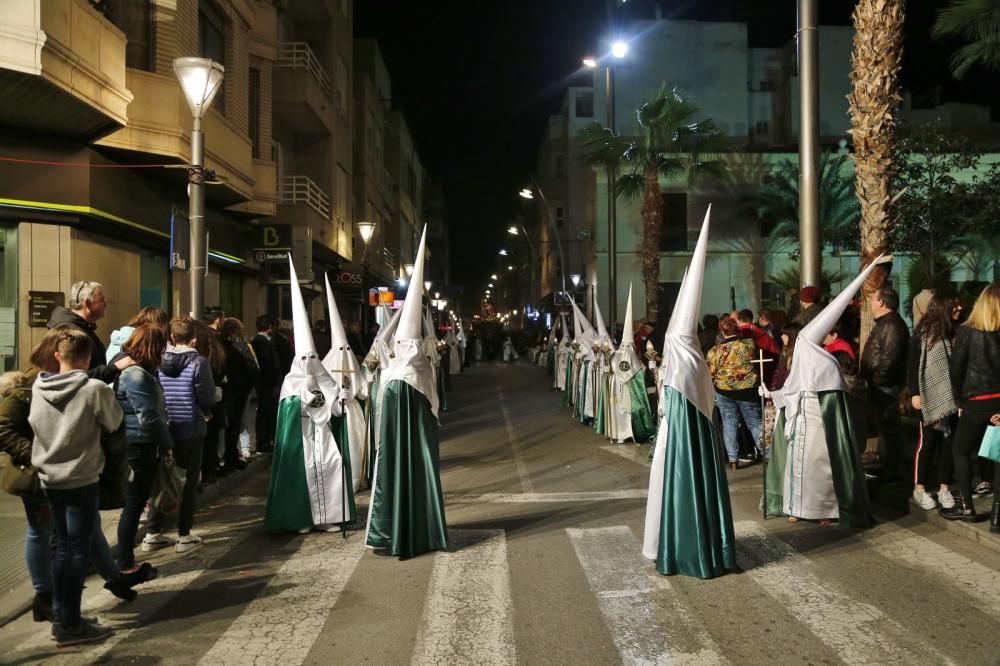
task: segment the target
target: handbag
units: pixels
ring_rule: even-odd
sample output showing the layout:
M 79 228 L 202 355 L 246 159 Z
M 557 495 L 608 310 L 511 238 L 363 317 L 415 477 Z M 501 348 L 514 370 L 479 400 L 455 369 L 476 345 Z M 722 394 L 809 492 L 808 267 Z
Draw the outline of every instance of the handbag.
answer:
M 0 456 L 0 486 L 6 492 L 12 495 L 23 496 L 35 495 L 40 488 L 37 470 L 29 465 L 17 465 L 8 453 L 2 452 Z
M 167 514 L 176 512 L 180 506 L 183 489 L 186 479 L 186 471 L 177 466 L 173 456 L 160 456 L 151 489 L 149 503 L 152 509 Z
M 988 426 L 979 450 L 978 456 L 1000 463 L 1000 426 Z

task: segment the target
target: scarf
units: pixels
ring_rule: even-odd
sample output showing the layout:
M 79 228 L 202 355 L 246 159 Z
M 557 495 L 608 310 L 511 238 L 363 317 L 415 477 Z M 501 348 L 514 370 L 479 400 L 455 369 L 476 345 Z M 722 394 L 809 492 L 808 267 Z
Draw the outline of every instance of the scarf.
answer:
M 953 396 L 949 372 L 949 362 L 951 351 L 951 343 L 947 340 L 939 340 L 929 345 L 926 340 L 921 340 L 920 363 L 918 375 L 918 387 L 921 399 L 921 410 L 924 423 L 947 434 L 950 432 L 947 418 L 959 411 Z

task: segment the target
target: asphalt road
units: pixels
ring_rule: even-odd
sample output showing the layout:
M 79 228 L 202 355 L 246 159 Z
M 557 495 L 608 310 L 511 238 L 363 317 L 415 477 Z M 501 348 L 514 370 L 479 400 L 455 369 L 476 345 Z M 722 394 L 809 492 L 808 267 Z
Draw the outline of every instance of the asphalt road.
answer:
M 93 579 L 85 593 L 85 608 L 117 628 L 113 639 L 92 647 L 57 651 L 48 640 L 48 627 L 24 617 L 0 629 L 0 663 L 219 664 L 588 664 L 733 663 L 1000 664 L 1000 555 L 934 526 L 905 517 L 862 532 L 759 516 L 760 467 L 729 473 L 742 572 L 710 580 L 659 576 L 639 552 L 648 475 L 647 447 L 613 445 L 573 421 L 539 367 L 513 366 L 482 365 L 454 378 L 449 412 L 442 414 L 441 458 L 452 551 L 402 561 L 375 555 L 363 548 L 363 533 L 268 537 L 261 527 L 268 468 L 258 462 L 237 492 L 202 509 L 194 531 L 206 538 L 204 547 L 180 557 L 170 550 L 152 554 L 162 577 L 142 587 L 136 601 L 120 604 Z

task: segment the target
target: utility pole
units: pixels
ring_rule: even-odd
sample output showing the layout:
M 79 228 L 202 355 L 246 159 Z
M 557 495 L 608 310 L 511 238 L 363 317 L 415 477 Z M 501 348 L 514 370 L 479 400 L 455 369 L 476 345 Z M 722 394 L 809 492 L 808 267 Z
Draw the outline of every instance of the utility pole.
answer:
M 617 244 L 616 221 L 616 170 L 611 166 L 608 170 L 608 236 L 609 278 L 608 282 L 609 296 L 609 323 L 611 335 L 615 336 L 617 313 Z M 615 125 L 614 60 L 608 64 L 606 71 L 607 101 L 607 114 L 608 126 L 614 134 Z
M 800 135 L 799 139 L 800 175 L 799 191 L 800 237 L 800 285 L 821 286 L 821 244 L 819 222 L 819 75 L 817 22 L 818 0 L 798 0 L 798 67 L 800 90 Z

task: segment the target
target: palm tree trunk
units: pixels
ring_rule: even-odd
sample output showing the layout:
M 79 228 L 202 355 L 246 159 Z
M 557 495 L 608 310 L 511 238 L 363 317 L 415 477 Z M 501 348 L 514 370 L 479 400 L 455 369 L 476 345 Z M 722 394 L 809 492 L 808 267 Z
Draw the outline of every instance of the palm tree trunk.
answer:
M 852 121 L 853 157 L 856 168 L 855 190 L 861 207 L 861 266 L 869 265 L 879 254 L 891 251 L 891 181 L 896 169 L 894 157 L 896 110 L 900 101 L 898 73 L 900 69 L 903 45 L 904 0 L 859 0 L 852 14 L 855 31 L 851 73 L 852 91 L 848 97 Z M 868 296 L 882 286 L 888 274 L 887 269 L 880 267 L 874 271 L 863 287 L 861 342 L 862 348 L 874 323 Z
M 648 167 L 645 171 L 645 182 L 643 206 L 641 212 L 643 220 L 643 238 L 641 251 L 642 267 L 642 275 L 645 287 L 646 301 L 646 317 L 648 322 L 657 322 L 659 301 L 660 249 L 663 215 L 663 205 L 657 170 Z

